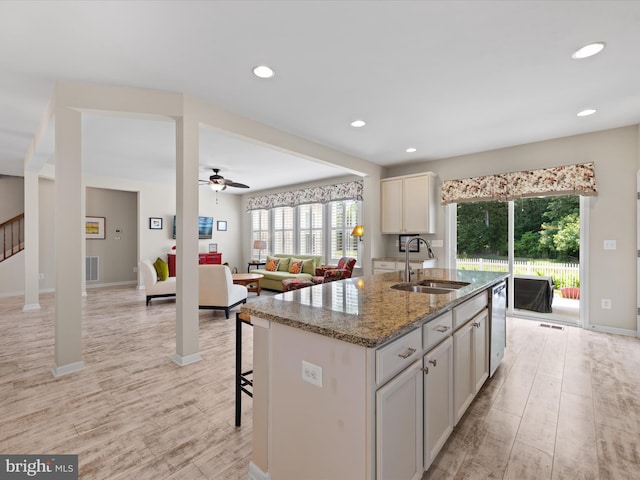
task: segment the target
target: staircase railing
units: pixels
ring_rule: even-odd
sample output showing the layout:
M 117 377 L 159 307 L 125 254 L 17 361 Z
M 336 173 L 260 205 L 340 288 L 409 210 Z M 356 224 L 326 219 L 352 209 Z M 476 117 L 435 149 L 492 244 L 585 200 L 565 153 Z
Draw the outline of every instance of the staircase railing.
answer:
M 0 262 L 5 260 L 25 249 L 24 248 L 24 213 L 22 213 L 1 224 L 0 225 L 0 238 L 2 242 L 2 250 L 0 253 Z

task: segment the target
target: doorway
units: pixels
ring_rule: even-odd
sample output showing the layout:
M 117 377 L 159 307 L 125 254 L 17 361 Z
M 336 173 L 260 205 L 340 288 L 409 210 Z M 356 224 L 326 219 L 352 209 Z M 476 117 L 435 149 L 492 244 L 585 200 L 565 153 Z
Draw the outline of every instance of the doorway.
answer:
M 575 195 L 522 198 L 507 202 L 492 201 L 461 203 L 455 206 L 456 245 L 455 269 L 496 271 L 510 273 L 508 311 L 509 315 L 581 326 L 580 313 L 580 277 L 581 272 L 580 251 L 584 249 L 582 245 L 581 200 Z

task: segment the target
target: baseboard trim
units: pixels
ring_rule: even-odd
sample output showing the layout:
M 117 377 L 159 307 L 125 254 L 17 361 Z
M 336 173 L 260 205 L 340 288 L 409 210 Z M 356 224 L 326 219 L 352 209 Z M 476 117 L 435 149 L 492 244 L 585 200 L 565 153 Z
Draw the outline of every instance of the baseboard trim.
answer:
M 634 330 L 628 329 L 623 329 L 612 327 L 607 327 L 594 325 L 590 325 L 589 330 L 598 332 L 603 333 L 615 334 L 620 335 L 637 337 L 639 333 Z
M 73 373 L 80 371 L 84 368 L 84 361 L 79 361 L 81 362 L 76 362 L 69 364 L 61 366 L 56 366 L 51 369 L 52 375 L 56 378 Z
M 249 465 L 248 478 L 248 480 L 270 480 L 270 476 L 268 472 L 267 473 L 263 472 L 251 461 Z
M 38 303 L 34 303 L 36 304 L 27 304 L 23 305 L 23 311 L 30 311 L 39 310 L 41 309 L 41 305 Z
M 87 283 L 86 286 L 87 289 L 92 288 L 97 288 L 115 286 L 137 285 L 137 280 L 132 280 L 130 281 L 113 282 L 107 283 L 90 283 L 92 284 Z
M 175 353 L 172 358 L 173 362 L 180 366 L 185 366 L 202 360 L 201 353 L 196 353 L 184 357 Z

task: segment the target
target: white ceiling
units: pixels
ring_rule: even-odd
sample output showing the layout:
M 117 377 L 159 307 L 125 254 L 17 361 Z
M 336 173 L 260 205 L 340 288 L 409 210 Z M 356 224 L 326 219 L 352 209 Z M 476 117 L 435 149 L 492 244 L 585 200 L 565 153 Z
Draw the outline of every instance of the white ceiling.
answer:
M 54 86 L 58 79 L 158 89 L 185 93 L 215 105 L 335 149 L 384 166 L 436 159 L 640 123 L 640 1 L 351 1 L 105 1 L 78 2 L 0 1 L 0 174 L 23 175 L 22 163 Z M 174 181 L 174 133 L 172 123 L 86 115 L 83 119 L 83 154 L 86 172 L 157 181 Z M 205 129 L 201 135 L 201 165 L 222 168 L 221 175 L 252 186 L 250 191 L 346 174 L 339 169 L 293 157 Z M 573 49 L 593 41 L 606 41 L 608 47 L 598 56 L 580 61 L 570 59 Z M 266 63 L 276 70 L 276 77 L 263 81 L 251 75 L 251 67 Z M 575 113 L 588 106 L 599 110 L 594 116 L 578 118 Z M 365 128 L 353 129 L 348 123 L 358 117 L 367 121 Z M 414 154 L 404 152 L 409 145 L 418 149 Z

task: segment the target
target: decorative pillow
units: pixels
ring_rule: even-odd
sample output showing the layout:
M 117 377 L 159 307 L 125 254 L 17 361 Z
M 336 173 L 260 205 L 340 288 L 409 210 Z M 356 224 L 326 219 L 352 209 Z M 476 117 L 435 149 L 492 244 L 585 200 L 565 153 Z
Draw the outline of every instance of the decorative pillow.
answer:
M 302 261 L 295 259 L 291 259 L 291 261 L 288 272 L 291 274 L 297 274 L 301 273 L 302 269 Z
M 316 274 L 315 273 L 315 264 L 313 259 L 307 259 L 302 261 L 302 273 L 306 273 L 312 275 Z
M 274 258 L 269 258 L 266 264 L 266 268 L 265 269 L 272 272 L 277 271 L 279 262 L 278 260 Z
M 169 276 L 168 264 L 162 258 L 158 257 L 156 261 L 153 264 L 157 273 L 158 281 L 166 281 Z
M 289 258 L 279 258 L 279 262 L 278 271 L 281 271 L 288 272 L 291 258 L 287 257 Z

